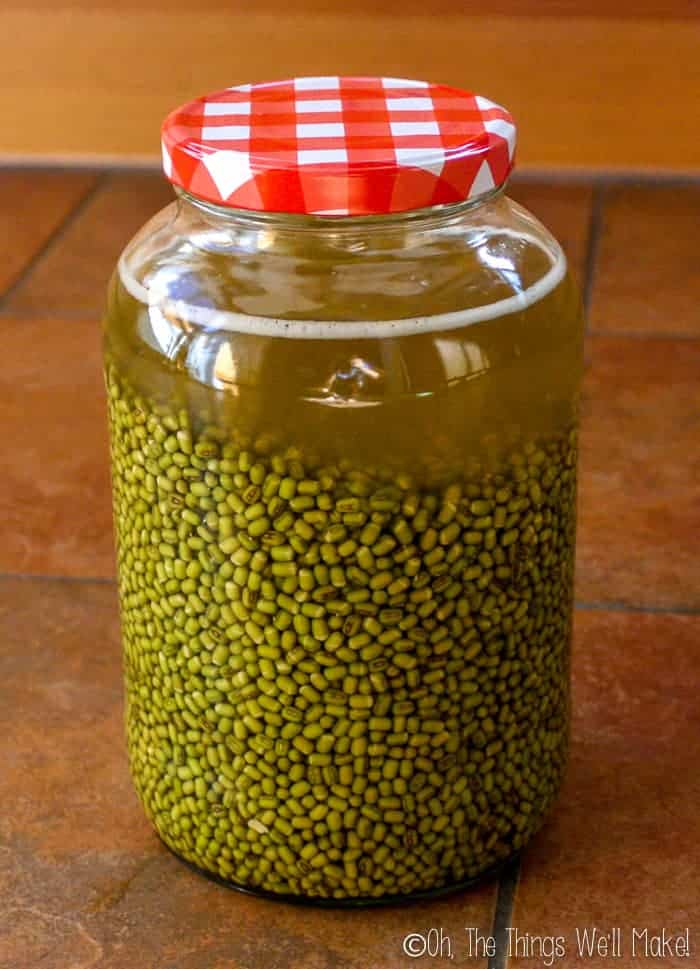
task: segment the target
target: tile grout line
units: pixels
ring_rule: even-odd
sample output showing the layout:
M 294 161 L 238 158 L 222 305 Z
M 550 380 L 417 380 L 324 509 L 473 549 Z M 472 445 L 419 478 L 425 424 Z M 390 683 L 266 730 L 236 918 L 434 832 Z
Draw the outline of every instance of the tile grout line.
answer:
M 603 601 L 594 601 L 576 600 L 575 609 L 583 611 L 606 611 L 617 612 L 658 614 L 693 615 L 700 615 L 700 607 L 681 605 L 670 606 L 654 605 L 631 604 L 613 600 L 609 602 Z
M 515 173 L 512 180 L 520 183 L 544 180 L 559 184 L 565 182 L 574 184 L 589 183 L 600 185 L 612 185 L 631 184 L 674 187 L 697 186 L 700 182 L 700 173 L 696 170 L 596 169 L 537 166 L 530 168 L 519 168 Z M 0 171 L 26 170 L 67 172 L 74 171 L 91 171 L 99 174 L 162 173 L 162 167 L 155 155 L 151 158 L 121 159 L 110 156 L 103 158 L 99 156 L 56 158 L 41 156 L 7 156 L 0 156 Z
M 587 242 L 585 258 L 584 284 L 582 294 L 586 333 L 590 333 L 590 311 L 595 280 L 604 219 L 604 210 L 607 199 L 607 192 L 605 187 L 599 184 L 593 183 L 593 194 L 589 216 Z
M 512 927 L 512 920 L 515 906 L 515 902 L 520 876 L 520 861 L 519 857 L 507 864 L 500 876 L 491 936 L 495 939 L 495 954 L 489 958 L 487 969 L 507 969 L 509 960 L 508 929 Z
M 79 576 L 30 573 L 0 572 L 0 581 L 10 580 L 25 581 L 47 581 L 63 583 L 110 585 L 116 585 L 117 581 L 115 577 L 101 576 Z
M 700 615 L 700 606 L 693 606 L 682 604 L 668 606 L 649 604 L 632 604 L 614 600 L 609 601 L 581 600 L 575 600 L 574 609 L 584 611 L 604 611 L 642 614 L 681 615 Z M 111 585 L 117 585 L 117 578 L 113 576 L 88 576 L 58 575 L 35 573 L 7 572 L 0 572 L 0 581 L 7 580 L 36 581 L 52 581 L 64 583 Z
M 55 227 L 44 242 L 33 254 L 14 279 L 4 291 L 0 292 L 0 312 L 5 311 L 5 305 L 11 297 L 31 275 L 41 261 L 65 235 L 92 200 L 108 181 L 111 173 L 105 171 L 96 173 L 95 181 L 83 194 Z
M 567 183 L 572 185 L 591 184 L 595 186 L 615 186 L 636 185 L 642 187 L 669 187 L 673 188 L 696 187 L 700 182 L 700 174 L 697 170 L 689 171 L 636 170 L 630 169 L 617 171 L 607 170 L 542 166 L 522 169 L 517 167 L 512 177 L 512 182 L 521 184 L 545 180 L 553 184 Z
M 673 332 L 651 331 L 635 331 L 613 330 L 594 328 L 587 328 L 587 336 L 600 337 L 610 339 L 614 338 L 638 340 L 663 340 L 692 342 L 700 340 L 700 334 Z

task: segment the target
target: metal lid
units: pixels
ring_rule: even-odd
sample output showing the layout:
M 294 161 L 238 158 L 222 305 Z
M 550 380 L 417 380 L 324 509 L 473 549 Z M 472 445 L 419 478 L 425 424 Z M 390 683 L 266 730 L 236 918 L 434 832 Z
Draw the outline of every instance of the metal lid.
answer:
M 170 113 L 162 127 L 163 166 L 169 180 L 200 199 L 227 207 L 259 211 L 334 216 L 384 214 L 467 200 L 488 193 L 505 182 L 512 167 L 517 128 L 507 110 L 480 95 L 447 86 L 405 79 L 360 77 L 302 77 L 291 80 L 235 86 L 190 102 Z

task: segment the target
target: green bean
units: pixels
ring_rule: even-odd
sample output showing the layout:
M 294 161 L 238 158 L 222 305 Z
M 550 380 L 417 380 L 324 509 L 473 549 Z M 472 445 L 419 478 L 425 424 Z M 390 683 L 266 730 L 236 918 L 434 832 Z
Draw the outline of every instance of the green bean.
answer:
M 573 552 L 575 436 L 568 429 L 525 441 L 486 470 L 476 466 L 438 487 L 414 469 L 353 468 L 349 460 L 325 467 L 299 449 L 258 442 L 137 394 L 117 365 L 108 362 L 107 377 L 127 694 L 127 734 L 133 778 L 147 813 L 163 840 L 180 856 L 234 884 L 285 894 L 340 900 L 410 894 L 474 878 L 518 851 L 538 827 L 560 784 L 566 751 L 568 701 L 566 675 Z

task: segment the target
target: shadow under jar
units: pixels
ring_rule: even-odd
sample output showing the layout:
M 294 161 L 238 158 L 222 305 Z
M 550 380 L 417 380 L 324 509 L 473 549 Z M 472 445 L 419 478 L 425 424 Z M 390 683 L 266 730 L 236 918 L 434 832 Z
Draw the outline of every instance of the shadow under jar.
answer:
M 582 323 L 578 298 L 559 245 L 531 215 L 501 194 L 512 164 L 516 128 L 506 110 L 464 91 L 396 79 L 305 78 L 226 90 L 185 106 L 165 120 L 164 166 L 179 195 L 127 246 L 111 284 L 104 341 L 131 769 L 144 809 L 166 846 L 195 866 L 239 888 L 320 902 L 375 902 L 451 889 L 488 874 L 520 850 L 541 824 L 560 787 L 568 742 L 570 629 L 575 528 L 577 394 L 582 364 Z

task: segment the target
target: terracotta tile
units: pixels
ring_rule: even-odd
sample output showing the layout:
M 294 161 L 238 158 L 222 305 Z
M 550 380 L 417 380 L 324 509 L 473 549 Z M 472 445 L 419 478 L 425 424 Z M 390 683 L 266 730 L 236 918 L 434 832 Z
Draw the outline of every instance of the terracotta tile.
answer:
M 174 199 L 171 187 L 159 173 L 131 173 L 110 176 L 56 245 L 47 252 L 28 277 L 10 296 L 4 308 L 8 314 L 62 318 L 76 316 L 100 317 L 107 284 L 122 248 L 138 229 L 157 211 Z
M 0 543 L 0 572 L 70 575 L 111 576 L 114 570 L 106 418 L 101 370 L 99 325 L 91 321 L 6 320 L 1 323 L 3 336 L 3 365 L 0 369 L 0 424 L 3 429 L 1 452 L 4 478 L 0 490 L 0 517 L 3 539 Z
M 408 964 L 401 945 L 405 934 L 441 926 L 458 940 L 468 924 L 487 932 L 492 920 L 495 886 L 491 884 L 449 900 L 373 911 L 322 910 L 265 901 L 227 890 L 188 870 L 160 845 L 142 813 L 129 781 L 121 723 L 121 676 L 115 587 L 111 584 L 31 579 L 0 579 L 0 745 L 0 912 L 11 917 L 0 921 L 0 964 L 17 969 L 95 967 L 106 969 L 270 969 L 400 969 Z M 436 962 L 427 957 L 410 961 L 421 969 Z M 477 969 L 485 963 L 471 959 L 464 964 Z
M 526 179 L 521 181 L 516 179 L 508 185 L 507 194 L 517 202 L 529 209 L 556 237 L 566 252 L 571 267 L 581 287 L 585 284 L 585 265 L 593 190 L 589 184 L 538 181 Z
M 550 821 L 525 855 L 512 926 L 531 935 L 565 936 L 567 953 L 553 964 L 564 967 L 605 966 L 608 959 L 577 956 L 575 928 L 622 929 L 622 957 L 609 962 L 620 969 L 658 966 L 674 969 L 695 965 L 700 951 L 700 884 L 696 875 L 700 861 L 700 706 L 697 701 L 697 645 L 700 632 L 700 616 L 691 616 L 579 611 L 576 617 L 574 676 L 574 719 L 570 770 L 565 792 Z M 645 959 L 631 952 L 632 928 L 657 933 L 664 927 L 672 933 L 689 929 L 692 958 Z M 527 969 L 543 966 L 542 959 L 513 959 L 511 964 Z
M 14 169 L 0 170 L 0 237 L 2 244 L 0 263 L 0 297 L 17 279 L 19 275 L 47 242 L 55 231 L 97 182 L 97 177 L 91 172 Z
M 697 215 L 700 204 L 700 185 L 687 186 L 626 186 L 609 190 L 604 209 L 604 221 L 595 274 L 590 317 L 592 328 L 607 332 L 681 334 L 700 335 L 700 277 L 697 254 L 700 243 L 700 226 Z
M 679 607 L 700 606 L 700 560 L 697 554 L 700 531 L 700 502 L 697 495 L 700 478 L 700 409 L 697 389 L 700 378 L 700 341 L 598 337 L 590 339 L 592 358 L 584 384 L 579 517 L 577 595 L 580 600 L 617 601 L 648 606 Z

